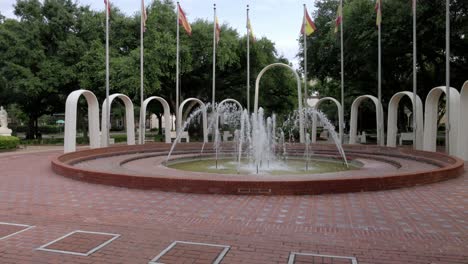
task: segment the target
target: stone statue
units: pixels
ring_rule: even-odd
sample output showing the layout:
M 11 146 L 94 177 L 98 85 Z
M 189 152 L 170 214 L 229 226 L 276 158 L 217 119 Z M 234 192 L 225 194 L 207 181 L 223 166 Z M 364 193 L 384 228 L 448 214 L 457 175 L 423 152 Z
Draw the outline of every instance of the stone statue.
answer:
M 7 113 L 5 109 L 4 110 L 3 106 L 0 106 L 0 127 L 2 127 L 7 128 L 8 122 L 7 117 Z
M 12 129 L 8 129 L 8 118 L 6 110 L 2 107 L 4 106 L 0 106 L 0 136 L 11 136 Z

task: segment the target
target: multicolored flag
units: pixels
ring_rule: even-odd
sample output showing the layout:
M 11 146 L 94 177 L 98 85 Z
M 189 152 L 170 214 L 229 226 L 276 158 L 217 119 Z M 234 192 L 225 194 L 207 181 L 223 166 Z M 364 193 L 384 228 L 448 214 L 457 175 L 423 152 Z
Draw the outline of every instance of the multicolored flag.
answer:
M 220 36 L 221 28 L 220 28 L 217 16 L 216 15 L 215 21 L 215 25 L 216 31 L 215 29 L 216 39 L 216 44 L 218 44 L 220 39 Z
M 340 5 L 342 4 L 338 5 L 337 15 L 335 20 L 335 24 L 334 33 L 337 33 L 339 30 L 340 25 L 342 21 L 342 5 Z
M 301 30 L 301 34 L 305 34 L 304 33 L 308 36 L 315 32 L 316 31 L 316 27 L 309 15 L 306 9 L 305 11 L 303 23 Z
M 256 39 L 255 38 L 251 24 L 250 20 L 251 19 L 247 18 L 247 28 L 249 32 L 251 38 L 254 43 Z
M 375 10 L 377 15 L 376 20 L 376 24 L 379 28 L 380 27 L 382 19 L 382 15 L 381 8 L 382 0 L 376 0 Z
M 179 15 L 178 20 L 179 20 L 179 24 L 182 25 L 186 32 L 191 36 L 192 32 L 191 26 L 186 17 L 184 12 L 180 6 L 180 4 L 176 4 L 178 5 L 179 13 L 178 11 Z
M 141 1 L 141 6 L 142 10 L 141 11 L 142 17 L 142 21 L 143 31 L 146 31 L 146 27 L 147 15 L 146 9 L 144 4 L 144 0 Z

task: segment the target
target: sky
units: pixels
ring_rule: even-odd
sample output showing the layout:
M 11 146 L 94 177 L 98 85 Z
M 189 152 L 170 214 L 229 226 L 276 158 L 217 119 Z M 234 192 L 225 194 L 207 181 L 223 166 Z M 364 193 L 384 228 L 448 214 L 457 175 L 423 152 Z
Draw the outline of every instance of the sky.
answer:
M 274 42 L 279 55 L 286 57 L 297 68 L 298 59 L 296 57 L 299 47 L 298 39 L 303 16 L 303 3 L 307 4 L 309 13 L 313 11 L 313 1 L 283 0 L 220 0 L 216 1 L 198 0 L 180 0 L 180 3 L 186 14 L 189 21 L 192 22 L 199 18 L 213 20 L 213 4 L 216 3 L 217 7 L 217 14 L 219 22 L 230 26 L 238 30 L 239 34 L 245 34 L 246 30 L 246 5 L 250 4 L 250 18 L 253 30 L 256 37 L 266 37 Z M 132 0 L 110 0 L 111 3 L 128 15 L 132 15 L 140 11 L 140 1 Z M 9 18 L 14 18 L 13 9 L 16 0 L 0 0 L 0 13 Z M 76 0 L 81 5 L 90 5 L 93 10 L 104 10 L 104 0 Z M 146 5 L 150 5 L 150 0 L 145 0 Z

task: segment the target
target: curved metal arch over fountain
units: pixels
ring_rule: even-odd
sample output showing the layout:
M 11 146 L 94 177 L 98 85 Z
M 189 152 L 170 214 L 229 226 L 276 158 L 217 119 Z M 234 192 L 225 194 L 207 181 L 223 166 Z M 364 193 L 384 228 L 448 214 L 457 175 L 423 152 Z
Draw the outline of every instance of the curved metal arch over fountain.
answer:
M 170 133 L 171 127 L 171 121 L 170 108 L 168 103 L 164 98 L 156 96 L 152 96 L 144 100 L 143 104 L 140 110 L 140 124 L 141 122 L 143 128 L 147 127 L 146 126 L 146 113 L 147 107 L 150 102 L 154 100 L 158 101 L 163 106 L 165 125 L 165 143 L 171 143 L 171 137 Z M 144 144 L 145 134 L 145 130 L 143 129 L 142 133 L 139 134 L 139 144 Z
M 339 130 L 339 136 L 341 143 L 343 143 L 344 125 L 344 119 L 343 115 L 342 106 L 340 102 L 334 98 L 332 97 L 326 97 L 319 99 L 315 105 L 314 104 L 314 108 L 318 110 L 319 106 L 324 102 L 326 101 L 330 101 L 334 103 L 337 107 L 338 114 Z M 312 132 L 312 136 L 311 134 L 312 139 L 312 143 L 316 143 L 317 120 L 317 119 L 315 115 L 313 117 Z
M 79 98 L 83 95 L 85 97 L 88 107 L 88 122 L 90 142 L 90 148 L 100 148 L 99 129 L 99 104 L 97 99 L 95 95 L 91 91 L 85 90 L 76 90 L 69 94 L 66 100 L 65 109 L 65 118 L 64 141 L 64 153 L 72 152 L 76 151 L 76 134 L 77 112 L 77 106 Z
M 388 110 L 387 133 L 387 146 L 392 147 L 396 147 L 396 136 L 398 128 L 397 126 L 398 116 L 398 107 L 401 100 L 404 96 L 408 96 L 410 99 L 412 104 L 414 104 L 413 92 L 403 91 L 404 92 L 399 92 L 393 95 L 389 102 Z M 418 95 L 416 95 L 416 140 L 413 142 L 416 142 L 416 149 L 421 150 L 423 149 L 423 144 L 422 140 L 424 132 L 423 115 L 423 106 L 422 101 Z
M 218 108 L 224 104 L 227 103 L 231 102 L 232 103 L 236 104 L 239 108 L 242 112 L 243 111 L 243 107 L 242 107 L 241 103 L 234 99 L 229 98 L 227 99 L 226 99 L 220 102 L 217 106 L 217 108 Z
M 425 106 L 424 134 L 423 143 L 423 150 L 430 151 L 436 151 L 437 126 L 438 114 L 438 103 L 443 92 L 446 94 L 446 86 L 440 86 L 432 89 L 426 97 Z M 450 142 L 448 143 L 450 147 L 450 155 L 455 155 L 458 151 L 458 125 L 460 113 L 460 95 L 457 89 L 450 87 L 450 118 L 449 122 L 451 125 L 450 132 Z
M 135 135 L 134 112 L 134 107 L 132 102 L 129 97 L 125 95 L 120 93 L 116 93 L 109 96 L 109 104 L 110 110 L 112 107 L 112 103 L 116 98 L 120 99 L 124 102 L 125 108 L 126 118 L 125 116 L 126 124 L 127 145 L 135 145 Z M 101 128 L 101 147 L 108 147 L 108 140 L 107 142 L 108 135 L 107 122 L 108 118 L 107 103 L 107 99 L 105 99 L 102 105 Z
M 262 70 L 257 77 L 255 87 L 254 114 L 257 115 L 258 107 L 259 85 L 261 79 L 264 73 L 271 68 L 279 66 L 280 67 L 284 67 L 292 71 L 296 77 L 298 97 L 299 124 L 300 143 L 305 143 L 304 119 L 304 115 L 303 111 L 302 100 L 301 81 L 299 76 L 297 72 L 290 66 L 286 64 L 282 63 L 274 63 L 269 65 L 262 69 Z
M 462 87 L 460 95 L 460 118 L 459 127 L 458 152 L 458 156 L 464 160 L 468 160 L 468 123 L 464 120 L 462 120 L 462 118 L 468 116 L 468 81 L 466 81 Z
M 208 142 L 208 138 L 207 119 L 207 111 L 206 106 L 200 99 L 194 98 L 189 98 L 185 100 L 184 100 L 179 107 L 178 112 L 178 116 L 181 117 L 177 119 L 178 128 L 182 130 L 182 120 L 181 118 L 183 113 L 183 109 L 186 104 L 191 101 L 194 101 L 198 103 L 202 109 L 203 129 L 203 139 L 205 143 Z M 181 133 L 184 131 L 177 131 L 177 133 Z
M 363 95 L 358 97 L 353 101 L 351 109 L 350 128 L 350 135 L 349 144 L 356 144 L 357 131 L 358 111 L 359 107 L 364 100 L 369 99 L 373 102 L 376 107 L 376 111 L 377 133 L 377 141 L 379 145 L 384 145 L 384 140 L 383 135 L 379 134 L 384 130 L 378 128 L 383 128 L 384 117 L 383 112 L 383 106 L 375 96 L 369 95 Z

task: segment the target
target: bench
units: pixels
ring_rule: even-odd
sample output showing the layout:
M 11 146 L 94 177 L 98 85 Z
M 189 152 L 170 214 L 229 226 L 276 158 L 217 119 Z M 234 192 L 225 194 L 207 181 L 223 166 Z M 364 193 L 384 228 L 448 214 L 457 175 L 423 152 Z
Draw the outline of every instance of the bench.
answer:
M 399 145 L 403 145 L 403 141 L 409 141 L 413 142 L 414 138 L 413 133 L 400 133 L 399 141 Z
M 185 139 L 186 142 L 190 142 L 189 140 L 189 136 L 187 131 L 183 131 L 182 133 L 181 131 L 181 135 L 180 140 Z M 177 132 L 175 131 L 172 131 L 170 132 L 171 140 L 173 139 L 176 139 L 177 137 Z

